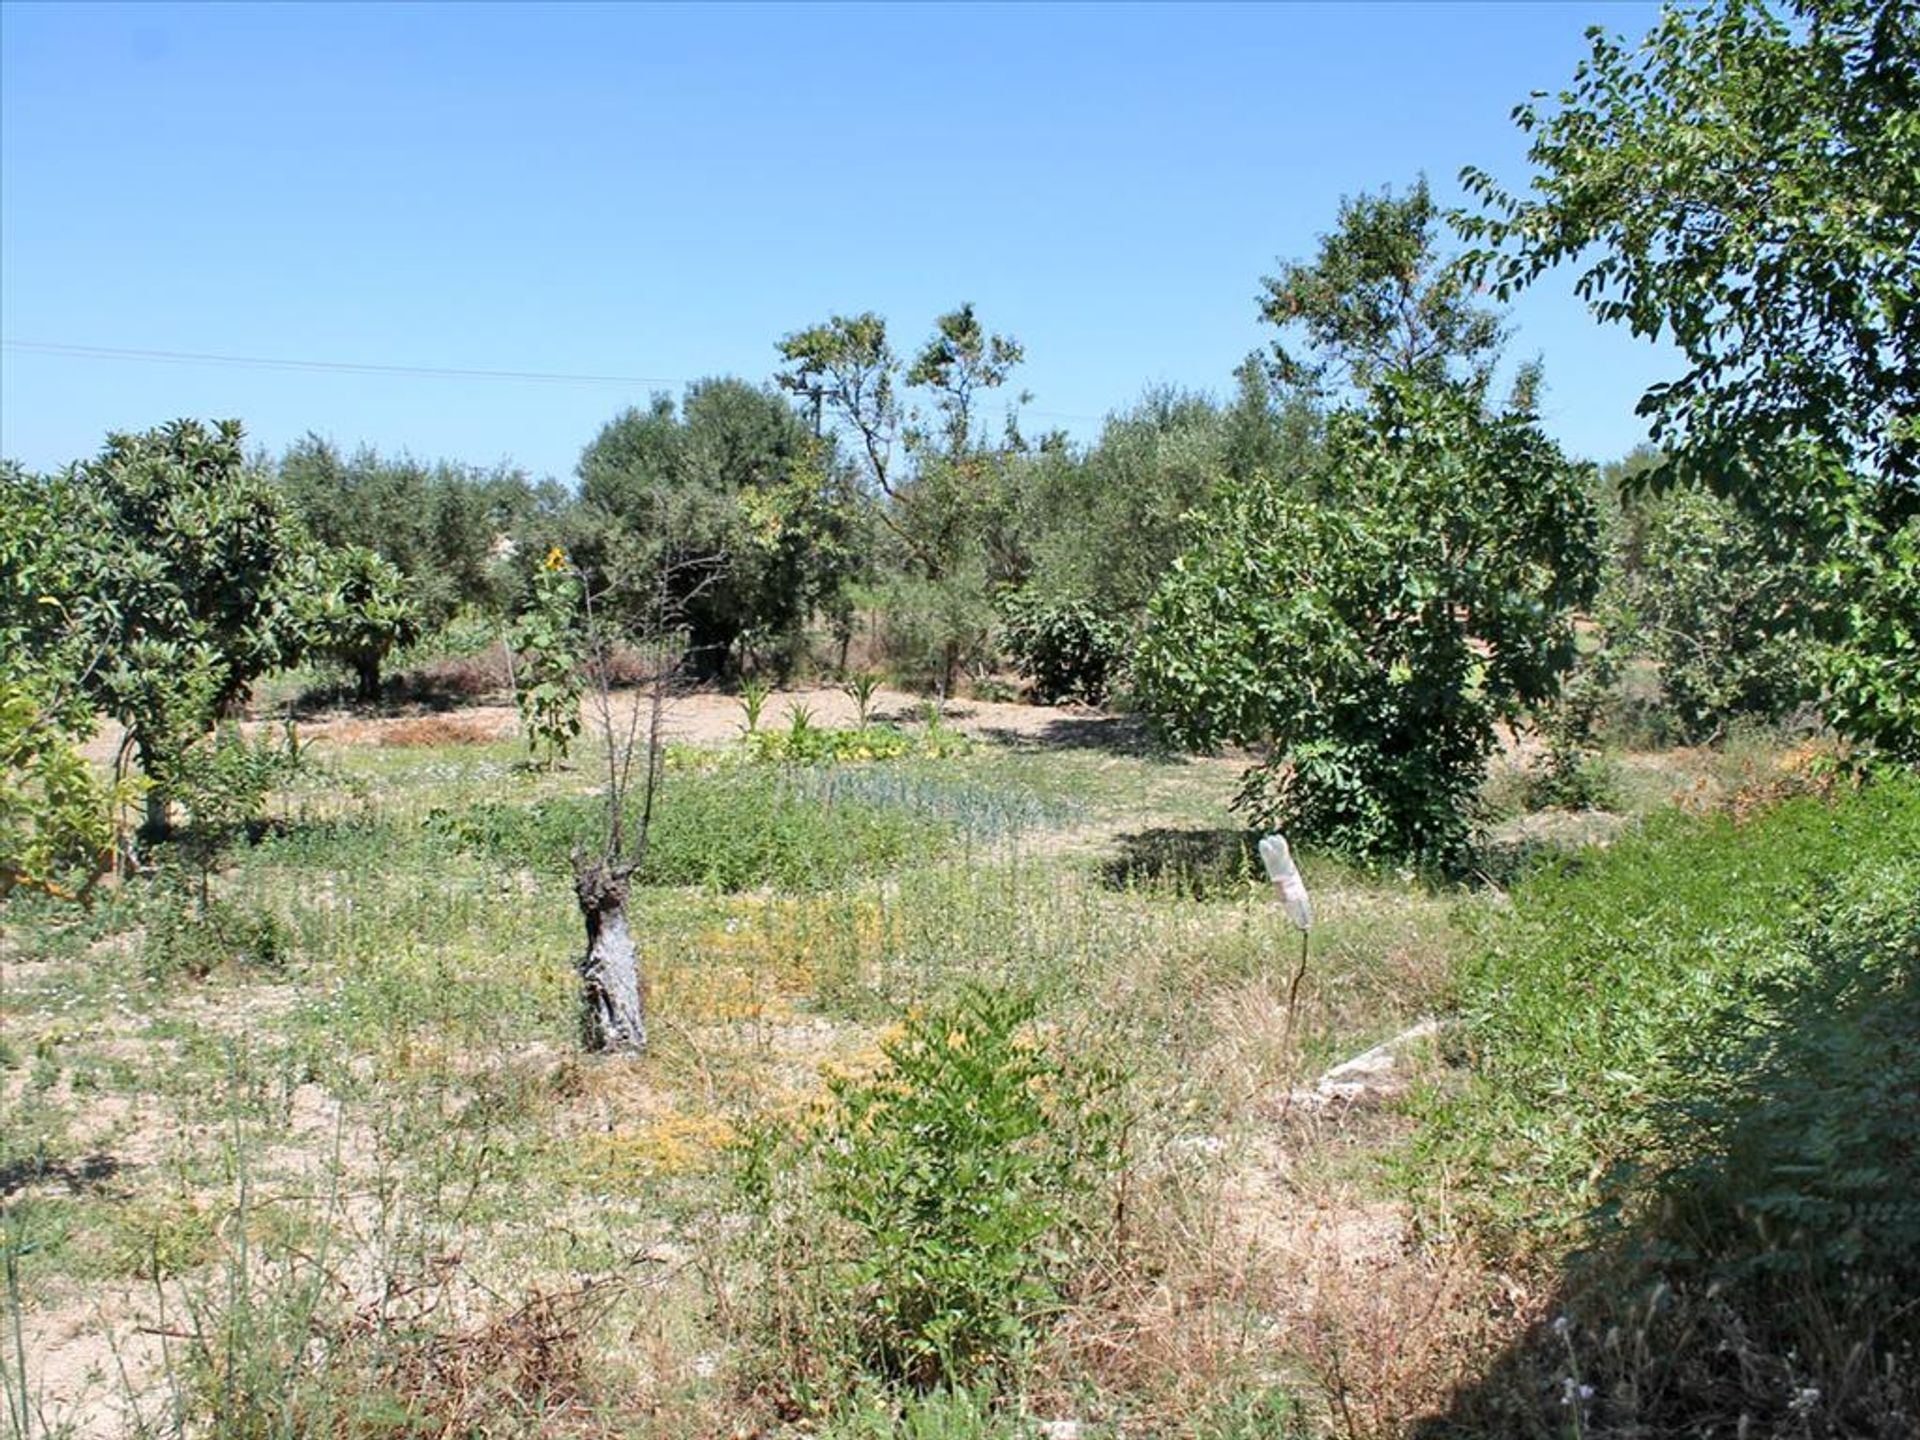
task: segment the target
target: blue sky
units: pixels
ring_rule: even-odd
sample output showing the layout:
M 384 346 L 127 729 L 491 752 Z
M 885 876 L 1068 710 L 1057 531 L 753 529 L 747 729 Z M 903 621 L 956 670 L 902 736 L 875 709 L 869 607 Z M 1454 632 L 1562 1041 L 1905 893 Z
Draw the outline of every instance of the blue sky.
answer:
M 1515 103 L 1569 81 L 1593 22 L 1637 37 L 1653 9 L 1609 4 L 833 7 L 104 6 L 0 4 L 0 339 L 0 453 L 42 469 L 94 452 L 108 429 L 140 429 L 177 415 L 238 416 L 273 451 L 311 430 L 339 441 L 569 477 L 580 449 L 619 408 L 707 374 L 771 375 L 779 336 L 837 312 L 880 311 L 909 353 L 942 311 L 972 300 L 984 322 L 1025 342 L 1030 430 L 1058 425 L 1083 438 L 1152 383 L 1226 392 L 1237 361 L 1267 340 L 1253 297 L 1278 259 L 1308 257 L 1343 195 L 1428 178 L 1451 201 L 1463 163 L 1524 179 L 1524 140 L 1508 118 Z M 1610 459 L 1642 437 L 1632 403 L 1673 364 L 1663 351 L 1592 323 L 1564 280 L 1544 282 L 1515 309 L 1513 355 L 1545 357 L 1547 426 L 1576 454 Z M 359 373 L 80 357 L 23 343 L 375 365 L 635 377 L 618 384 Z

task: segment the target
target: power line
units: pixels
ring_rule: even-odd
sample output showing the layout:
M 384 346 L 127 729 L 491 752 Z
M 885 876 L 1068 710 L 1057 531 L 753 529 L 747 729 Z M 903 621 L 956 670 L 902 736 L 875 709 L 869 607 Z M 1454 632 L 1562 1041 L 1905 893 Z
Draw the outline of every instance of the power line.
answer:
M 402 365 L 231 355 L 82 345 L 6 339 L 0 341 L 0 347 L 24 352 L 78 358 L 194 364 L 290 371 L 359 374 L 403 375 L 436 378 L 491 379 L 557 383 L 637 385 L 675 385 L 683 382 L 671 377 L 647 377 Z
M 431 378 L 526 381 L 540 383 L 642 386 L 680 386 L 688 383 L 680 377 L 648 377 L 404 365 L 219 354 L 8 339 L 0 339 L 0 348 L 27 353 L 73 358 L 200 365 L 313 373 L 392 375 Z M 1097 423 L 1107 417 L 1075 414 L 1041 409 L 1027 409 L 1022 412 L 1029 417 Z

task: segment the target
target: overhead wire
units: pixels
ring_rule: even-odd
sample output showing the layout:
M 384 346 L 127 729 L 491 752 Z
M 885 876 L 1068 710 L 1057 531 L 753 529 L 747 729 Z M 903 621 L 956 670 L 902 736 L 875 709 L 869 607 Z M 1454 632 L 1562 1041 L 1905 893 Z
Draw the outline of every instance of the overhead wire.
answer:
M 472 368 L 219 354 L 215 353 L 77 344 L 34 340 L 0 339 L 0 348 L 27 353 L 69 358 L 202 365 L 313 373 L 386 375 L 425 378 L 499 380 L 560 384 L 680 386 L 690 382 L 681 377 L 641 376 Z M 1107 417 L 1028 408 L 1023 413 L 1038 418 L 1097 423 Z

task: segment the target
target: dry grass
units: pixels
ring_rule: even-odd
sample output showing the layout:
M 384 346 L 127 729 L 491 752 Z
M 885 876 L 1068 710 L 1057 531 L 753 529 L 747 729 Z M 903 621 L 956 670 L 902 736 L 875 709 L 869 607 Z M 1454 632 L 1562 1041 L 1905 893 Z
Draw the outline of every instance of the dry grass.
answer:
M 1039 991 L 1048 1043 L 1128 1066 L 1130 1122 L 1110 1215 L 1020 1378 L 1030 1414 L 1120 1420 L 1126 1437 L 1235 1435 L 1210 1421 L 1249 1395 L 1296 1395 L 1319 1432 L 1357 1440 L 1409 1435 L 1542 1313 L 1542 1293 L 1417 1230 L 1370 1159 L 1399 1135 L 1391 1112 L 1303 1118 L 1285 1098 L 1318 1071 L 1431 1012 L 1459 943 L 1450 896 L 1308 858 L 1321 920 L 1295 1015 L 1288 1017 L 1294 939 L 1265 897 L 1233 877 L 1211 887 L 1105 881 L 1101 868 L 1150 823 L 1203 848 L 1232 829 L 1234 765 L 1062 748 L 1060 715 L 969 701 L 954 723 L 1020 734 L 955 763 L 970 783 L 1070 796 L 1076 811 L 1056 826 L 962 858 L 810 895 L 656 893 L 635 908 L 652 980 L 654 1052 L 639 1063 L 593 1061 L 572 1051 L 575 918 L 564 875 L 498 874 L 466 854 L 342 848 L 242 853 L 220 886 L 284 919 L 297 942 L 289 974 L 218 970 L 204 982 L 141 980 L 137 895 L 109 898 L 128 915 L 53 962 L 59 935 L 20 936 L 0 1014 L 17 1054 L 0 1087 L 0 1148 L 36 1152 L 59 1177 L 98 1151 L 117 1164 L 111 1193 L 36 1186 L 24 1333 L 37 1339 L 88 1327 L 94 1390 L 125 1386 L 155 1415 L 178 1403 L 204 1427 L 226 1362 L 209 1362 L 198 1381 L 143 1361 L 117 1380 L 113 1346 L 133 1356 L 138 1329 L 179 1325 L 111 1296 L 140 1282 L 133 1241 L 177 1246 L 175 1288 L 228 1315 L 242 1277 L 258 1305 L 296 1319 L 261 1258 L 328 1255 L 327 1305 L 287 1331 L 299 1344 L 248 1378 L 302 1404 L 302 1434 L 380 1435 L 374 1416 L 404 1412 L 417 1435 L 700 1436 L 783 1433 L 751 1378 L 781 1356 L 749 1351 L 732 1308 L 750 1301 L 732 1174 L 740 1134 L 816 1117 L 830 1077 L 870 1074 L 901 1016 L 973 978 Z M 433 808 L 578 790 L 581 774 L 532 777 L 475 750 L 512 732 L 513 711 L 500 707 L 386 720 L 340 719 L 310 728 L 340 772 L 365 787 L 368 846 L 388 843 Z M 736 734 L 738 702 L 711 694 L 688 699 L 673 722 L 690 739 Z M 1715 759 L 1716 794 L 1800 781 L 1808 762 L 1750 776 Z M 325 1354 L 324 1386 L 299 1390 L 295 1352 Z M 78 1394 L 79 1350 L 60 1339 L 60 1385 Z M 851 702 L 822 689 L 800 695 L 831 719 Z M 83 1413 L 46 1393 L 52 1425 Z
M 376 743 L 390 747 L 427 748 L 489 744 L 503 737 L 497 717 L 480 718 L 462 714 L 432 715 L 386 723 L 375 734 Z

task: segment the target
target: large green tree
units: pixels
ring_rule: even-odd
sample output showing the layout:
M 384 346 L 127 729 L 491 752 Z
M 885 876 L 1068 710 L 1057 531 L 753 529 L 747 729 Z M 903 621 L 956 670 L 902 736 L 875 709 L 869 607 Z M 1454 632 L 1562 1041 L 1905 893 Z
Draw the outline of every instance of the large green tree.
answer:
M 1669 9 L 1636 47 L 1594 29 L 1587 58 L 1554 102 L 1521 105 L 1515 116 L 1532 138 L 1530 184 L 1517 194 L 1479 170 L 1464 175 L 1481 208 L 1458 223 L 1480 246 L 1473 263 L 1503 297 L 1562 264 L 1577 268 L 1577 287 L 1598 317 L 1679 347 L 1681 372 L 1649 388 L 1638 406 L 1668 458 L 1652 481 L 1694 480 L 1741 501 L 1782 547 L 1796 547 L 1810 602 L 1793 610 L 1790 640 L 1817 648 L 1829 719 L 1843 732 L 1891 754 L 1920 758 L 1920 490 L 1920 10 L 1908 0 L 1792 0 L 1782 8 L 1748 0 L 1718 0 Z
M 304 558 L 292 600 L 301 647 L 306 654 L 323 656 L 349 669 L 354 674 L 359 700 L 370 704 L 380 699 L 382 668 L 391 652 L 417 638 L 419 630 L 417 602 L 400 569 L 378 552 L 362 545 L 314 552 Z
M 730 669 L 748 652 L 777 660 L 788 652 L 816 605 L 831 605 L 852 563 L 850 497 L 831 447 L 816 439 L 781 396 L 735 379 L 712 379 L 691 385 L 679 406 L 662 394 L 646 409 L 629 409 L 609 422 L 582 453 L 580 499 L 587 516 L 574 556 L 615 606 L 637 614 L 665 602 L 688 630 L 692 666 L 709 676 Z
M 59 616 L 59 631 L 40 640 L 63 648 L 80 696 L 121 723 L 151 787 L 147 796 L 149 833 L 166 831 L 170 801 L 188 752 L 264 673 L 297 654 L 302 640 L 289 601 L 297 587 L 304 536 L 269 477 L 246 460 L 240 423 L 179 420 L 144 433 L 111 435 L 100 454 L 56 483 L 44 575 L 51 577 L 38 602 L 46 614 Z
M 1592 597 L 1597 567 L 1593 510 L 1582 468 L 1568 463 L 1527 412 L 1489 414 L 1475 387 L 1398 377 L 1377 387 L 1368 408 L 1346 407 L 1329 417 L 1324 447 L 1305 476 L 1225 482 L 1200 518 L 1196 536 L 1157 595 L 1136 664 L 1136 688 L 1174 740 L 1200 748 L 1229 743 L 1258 748 L 1265 758 L 1248 772 L 1239 802 L 1256 820 L 1294 828 L 1298 838 L 1352 853 L 1450 863 L 1461 854 L 1498 722 L 1551 698 L 1574 654 L 1572 614 Z

